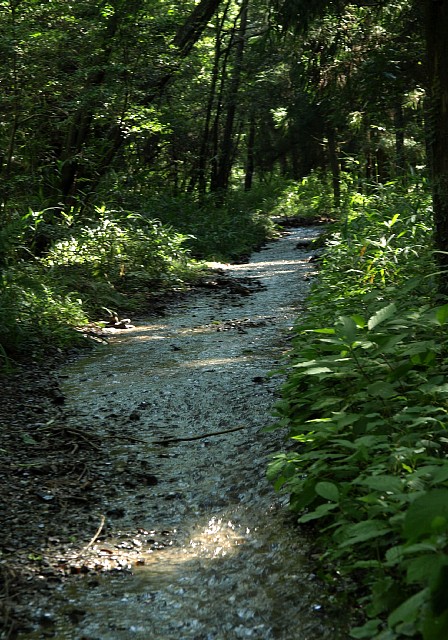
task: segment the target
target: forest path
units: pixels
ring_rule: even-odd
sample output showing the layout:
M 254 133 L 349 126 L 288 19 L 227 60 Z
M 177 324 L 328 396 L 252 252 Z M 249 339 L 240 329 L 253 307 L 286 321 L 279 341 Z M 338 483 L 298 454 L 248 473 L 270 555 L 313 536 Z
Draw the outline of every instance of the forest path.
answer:
M 236 640 L 242 638 L 294 640 L 331 640 L 348 637 L 333 618 L 331 598 L 325 595 L 308 562 L 309 546 L 292 526 L 282 502 L 265 477 L 266 466 L 271 454 L 282 447 L 282 434 L 262 432 L 273 421 L 272 410 L 281 381 L 280 375 L 269 376 L 287 349 L 292 324 L 302 309 L 313 267 L 309 262 L 310 250 L 302 246 L 320 233 L 319 228 L 301 228 L 290 231 L 252 256 L 249 264 L 225 266 L 209 284 L 209 290 L 188 296 L 157 322 L 137 322 L 135 327 L 120 333 L 103 351 L 69 365 L 62 371 L 71 427 L 82 432 L 84 425 L 110 441 L 110 461 L 120 482 L 110 488 L 97 516 L 98 536 L 86 544 L 84 566 L 110 570 L 59 586 L 54 604 L 53 637 L 82 640 Z M 162 444 L 167 438 L 188 439 Z M 225 432 L 219 435 L 197 438 L 202 434 Z

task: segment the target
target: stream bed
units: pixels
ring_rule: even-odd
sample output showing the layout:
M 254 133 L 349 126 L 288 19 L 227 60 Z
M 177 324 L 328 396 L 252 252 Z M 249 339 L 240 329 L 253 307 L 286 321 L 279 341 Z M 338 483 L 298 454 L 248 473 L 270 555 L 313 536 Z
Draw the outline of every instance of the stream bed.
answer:
M 41 615 L 51 617 L 51 637 L 62 640 L 236 640 L 244 637 L 259 640 L 338 640 L 349 638 L 343 615 L 337 609 L 335 596 L 328 593 L 313 571 L 312 547 L 295 526 L 284 497 L 277 495 L 265 477 L 266 466 L 273 453 L 283 448 L 284 433 L 263 431 L 274 422 L 272 413 L 283 378 L 276 370 L 289 347 L 293 323 L 302 310 L 314 269 L 305 241 L 320 235 L 320 228 L 294 228 L 253 255 L 248 264 L 222 266 L 207 287 L 185 297 L 163 318 L 134 321 L 132 329 L 116 330 L 110 344 L 66 366 L 61 373 L 72 428 L 82 432 L 84 426 L 109 439 L 109 462 L 121 481 L 118 488 L 111 487 L 97 514 L 97 535 L 86 535 L 83 564 L 76 579 L 60 585 L 55 591 L 52 604 Z M 101 566 L 102 571 L 91 575 L 82 568 Z M 47 637 L 40 629 L 40 635 L 27 634 L 24 638 Z M 128 483 L 122 481 L 131 468 L 133 473 Z

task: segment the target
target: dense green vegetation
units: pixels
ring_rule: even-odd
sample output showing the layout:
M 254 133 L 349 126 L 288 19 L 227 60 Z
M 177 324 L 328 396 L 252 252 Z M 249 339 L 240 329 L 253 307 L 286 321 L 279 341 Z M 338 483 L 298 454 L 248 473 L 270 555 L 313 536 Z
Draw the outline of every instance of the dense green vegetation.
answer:
M 201 276 L 208 260 L 234 260 L 275 234 L 274 216 L 325 216 L 333 220 L 306 316 L 297 322 L 295 343 L 285 368 L 288 378 L 278 410 L 279 426 L 289 428 L 288 449 L 274 460 L 268 473 L 279 490 L 287 491 L 300 522 L 313 524 L 320 533 L 324 566 L 349 574 L 360 586 L 360 610 L 370 618 L 352 637 L 388 640 L 410 637 L 438 640 L 448 637 L 447 579 L 448 500 L 446 351 L 448 240 L 448 119 L 447 0 L 389 0 L 347 2 L 343 0 L 124 0 L 63 2 L 59 0 L 0 0 L 0 369 L 12 368 L 19 359 L 82 342 L 84 326 L 115 315 L 150 309 L 154 298 L 169 290 L 184 288 Z
M 410 1 L 382 3 L 373 10 L 348 3 L 320 2 L 313 9 L 300 2 L 259 0 L 205 0 L 184 2 L 144 0 L 65 3 L 33 0 L 1 0 L 0 5 L 1 62 L 0 133 L 0 353 L 4 365 L 24 354 L 45 350 L 49 342 L 60 348 L 81 337 L 69 328 L 141 307 L 163 289 L 183 286 L 201 270 L 193 260 L 216 259 L 231 260 L 249 251 L 273 233 L 270 215 L 293 205 L 290 185 L 320 171 L 332 188 L 331 200 L 327 197 L 324 214 L 336 213 L 346 196 L 339 173 L 349 171 L 354 181 L 366 178 L 378 182 L 405 175 L 425 165 L 425 134 L 422 105 L 425 93 L 421 65 L 424 50 L 419 7 Z
M 347 597 L 359 599 L 359 605 L 368 622 L 352 630 L 352 637 L 381 640 L 411 637 L 438 640 L 448 636 L 448 609 L 446 599 L 448 556 L 448 492 L 447 429 L 448 425 L 447 338 L 448 305 L 435 294 L 437 279 L 432 255 L 430 201 L 427 187 L 417 182 L 404 189 L 392 181 L 363 193 L 352 190 L 345 218 L 333 226 L 322 259 L 320 275 L 311 293 L 308 313 L 296 323 L 294 346 L 286 365 L 288 376 L 277 410 L 278 427 L 287 427 L 293 444 L 271 462 L 268 473 L 277 488 L 290 493 L 291 508 L 299 514 L 298 523 L 312 523 L 316 527 L 322 555 L 322 573 L 332 582 L 340 572 L 351 577 L 358 588 Z
M 31 355 L 38 359 L 50 349 L 64 349 L 73 345 L 88 346 L 83 327 L 91 322 L 108 321 L 116 314 L 123 315 L 153 310 L 153 302 L 168 291 L 185 289 L 208 272 L 206 260 L 231 260 L 248 253 L 275 233 L 275 226 L 263 209 L 256 208 L 267 204 L 262 189 L 248 197 L 236 197 L 216 207 L 217 221 L 210 218 L 211 201 L 200 204 L 191 197 L 167 197 L 148 202 L 148 210 L 137 213 L 100 207 L 94 209 L 91 217 L 76 218 L 66 214 L 54 226 L 44 212 L 30 212 L 5 225 L 0 233 L 3 260 L 0 287 L 0 365 L 10 369 L 16 361 Z M 40 238 L 51 235 L 51 245 L 40 255 L 36 248 Z M 269 197 L 271 204 L 281 196 L 272 187 Z

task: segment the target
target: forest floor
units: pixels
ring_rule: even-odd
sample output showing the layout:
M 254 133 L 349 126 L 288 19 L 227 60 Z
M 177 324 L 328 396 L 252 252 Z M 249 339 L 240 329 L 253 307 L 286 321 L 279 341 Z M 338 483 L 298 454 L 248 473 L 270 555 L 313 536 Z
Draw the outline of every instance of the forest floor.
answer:
M 294 319 L 303 311 L 310 280 L 315 272 L 309 242 L 321 233 L 318 227 L 291 229 L 240 265 L 216 265 L 216 271 L 200 286 L 174 299 L 164 314 L 132 320 L 132 328 L 106 330 L 107 342 L 88 354 L 23 370 L 1 380 L 0 415 L 0 514 L 2 525 L 0 556 L 2 639 L 48 638 L 80 640 L 118 640 L 130 638 L 150 640 L 235 640 L 248 637 L 260 640 L 344 640 L 348 637 L 347 616 L 340 609 L 343 581 L 323 584 L 316 574 L 313 544 L 296 527 L 285 506 L 285 498 L 276 494 L 264 476 L 271 453 L 285 448 L 284 433 L 263 430 L 274 422 L 272 411 L 283 379 L 281 373 L 273 373 L 288 351 Z

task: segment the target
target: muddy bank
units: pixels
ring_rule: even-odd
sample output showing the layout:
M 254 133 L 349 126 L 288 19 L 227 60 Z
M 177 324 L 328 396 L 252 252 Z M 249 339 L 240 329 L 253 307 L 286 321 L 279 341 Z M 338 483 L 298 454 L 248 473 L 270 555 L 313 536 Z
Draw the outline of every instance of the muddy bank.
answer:
M 338 617 L 336 594 L 324 591 L 313 570 L 311 546 L 296 531 L 282 503 L 265 478 L 266 461 L 281 445 L 281 434 L 262 431 L 273 422 L 271 414 L 282 378 L 271 373 L 287 350 L 294 318 L 300 313 L 314 268 L 306 241 L 318 235 L 318 229 L 294 229 L 253 256 L 248 264 L 222 267 L 204 288 L 184 298 L 163 318 L 133 321 L 134 328 L 110 330 L 112 343 L 58 371 L 63 400 L 58 417 L 43 420 L 30 436 L 36 443 L 62 432 L 71 449 L 52 463 L 57 466 L 72 465 L 49 482 L 28 467 L 27 499 L 41 503 L 40 532 L 32 547 L 23 539 L 20 551 L 25 585 L 42 583 L 42 590 L 28 588 L 28 602 L 16 598 L 15 618 L 23 620 L 28 609 L 28 622 L 11 631 L 9 637 L 28 638 L 107 639 L 144 638 L 148 640 L 270 638 L 310 640 L 346 638 L 348 633 Z

